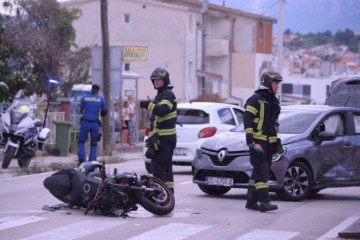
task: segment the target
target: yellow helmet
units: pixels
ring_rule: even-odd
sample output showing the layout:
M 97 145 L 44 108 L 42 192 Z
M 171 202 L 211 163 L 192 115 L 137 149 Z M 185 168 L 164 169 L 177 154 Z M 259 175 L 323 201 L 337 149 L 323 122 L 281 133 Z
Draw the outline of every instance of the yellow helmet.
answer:
M 19 112 L 24 113 L 29 113 L 30 111 L 29 107 L 25 105 L 22 105 L 18 110 Z

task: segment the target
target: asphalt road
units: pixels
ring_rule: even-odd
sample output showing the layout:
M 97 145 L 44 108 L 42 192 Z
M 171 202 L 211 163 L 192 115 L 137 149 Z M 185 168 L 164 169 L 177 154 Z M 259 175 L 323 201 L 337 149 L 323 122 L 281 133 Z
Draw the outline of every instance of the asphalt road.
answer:
M 323 190 L 313 198 L 300 202 L 287 202 L 281 201 L 272 195 L 273 202 L 279 205 L 278 211 L 266 213 L 257 212 L 245 209 L 246 191 L 241 189 L 234 189 L 225 195 L 216 197 L 207 195 L 201 192 L 197 186 L 192 183 L 190 167 L 181 167 L 175 166 L 175 191 L 176 205 L 175 209 L 170 215 L 161 217 L 153 215 L 140 207 L 138 211 L 131 213 L 129 218 L 106 217 L 92 213 L 84 215 L 85 210 L 66 209 L 53 212 L 42 210 L 45 205 L 52 206 L 60 203 L 43 187 L 42 182 L 50 173 L 13 177 L 0 177 L 0 239 L 10 240 L 15 239 L 57 239 L 106 239 L 157 240 L 166 239 L 177 240 L 184 239 L 191 240 L 195 239 L 264 240 L 310 240 L 343 239 L 337 237 L 339 232 L 360 219 L 360 191 L 357 187 L 331 189 Z M 129 154 L 126 163 L 107 165 L 107 170 L 112 172 L 115 167 L 120 171 L 134 171 L 141 175 L 146 173 L 140 153 Z

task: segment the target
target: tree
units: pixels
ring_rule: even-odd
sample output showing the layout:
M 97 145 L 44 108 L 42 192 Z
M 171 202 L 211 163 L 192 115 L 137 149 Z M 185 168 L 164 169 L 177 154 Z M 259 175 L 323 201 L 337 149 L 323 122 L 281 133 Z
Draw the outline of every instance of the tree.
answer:
M 54 76 L 60 79 L 60 90 L 59 95 L 66 96 L 74 83 L 84 83 L 88 80 L 88 76 L 90 63 L 90 48 L 79 48 L 75 43 L 75 30 L 72 25 L 73 21 L 79 18 L 81 15 L 80 9 L 70 9 L 62 8 L 58 2 L 54 0 L 40 0 L 36 1 L 28 0 L 15 0 L 11 3 L 5 0 L 4 7 L 9 10 L 9 14 L 3 17 L 3 45 L 12 47 L 7 51 L 8 53 L 7 63 L 11 69 L 12 67 L 11 63 L 16 66 L 21 66 L 20 78 L 16 78 L 6 75 L 1 77 L 11 78 L 11 84 L 7 86 L 11 89 L 12 98 L 17 90 L 23 90 L 23 93 L 26 97 L 35 93 L 40 96 L 48 91 L 48 78 Z

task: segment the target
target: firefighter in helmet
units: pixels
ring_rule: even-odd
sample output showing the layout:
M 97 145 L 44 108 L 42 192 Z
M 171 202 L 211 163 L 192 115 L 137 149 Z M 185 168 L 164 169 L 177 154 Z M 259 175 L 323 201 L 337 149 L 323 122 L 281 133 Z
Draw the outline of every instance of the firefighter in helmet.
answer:
M 169 73 L 165 68 L 159 67 L 152 72 L 150 79 L 154 87 L 157 91 L 157 95 L 153 101 L 147 100 L 140 101 L 140 108 L 144 108 L 151 112 L 150 115 L 150 135 L 146 145 L 148 149 L 146 153 L 146 157 L 151 159 L 151 166 L 153 175 L 165 182 L 170 189 L 174 192 L 174 180 L 172 166 L 172 158 L 176 143 L 176 131 L 177 105 L 176 98 L 172 90 L 173 87 L 170 82 Z
M 280 103 L 276 96 L 279 85 L 283 78 L 278 72 L 271 70 L 262 73 L 259 87 L 251 97 L 246 101 L 244 117 L 244 126 L 246 133 L 246 141 L 250 151 L 250 161 L 253 167 L 253 172 L 250 179 L 248 187 L 246 208 L 263 212 L 275 210 L 278 208 L 277 205 L 272 204 L 269 196 L 268 177 L 271 166 L 273 153 L 277 151 L 276 144 L 280 143 L 277 137 L 278 128 L 279 126 L 278 119 L 280 112 Z

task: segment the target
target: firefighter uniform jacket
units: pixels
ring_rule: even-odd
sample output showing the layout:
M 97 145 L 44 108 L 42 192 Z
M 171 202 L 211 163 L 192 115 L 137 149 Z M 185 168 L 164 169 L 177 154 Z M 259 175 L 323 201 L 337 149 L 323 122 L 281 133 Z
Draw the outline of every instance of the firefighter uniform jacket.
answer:
M 163 87 L 165 88 L 158 89 L 158 93 L 153 102 L 147 101 L 141 101 L 141 107 L 145 108 L 151 112 L 150 121 L 150 132 L 151 130 L 150 136 L 158 132 L 159 137 L 168 139 L 176 143 L 176 131 L 177 109 L 177 105 L 175 96 L 170 87 Z
M 277 134 L 274 126 L 278 126 L 278 119 L 280 112 L 280 105 L 278 99 L 274 95 L 270 93 L 265 89 L 260 89 L 255 92 L 247 101 L 245 106 L 244 121 L 244 126 L 246 133 L 246 138 L 247 144 L 252 144 L 255 139 L 267 141 L 274 144 L 277 140 Z

